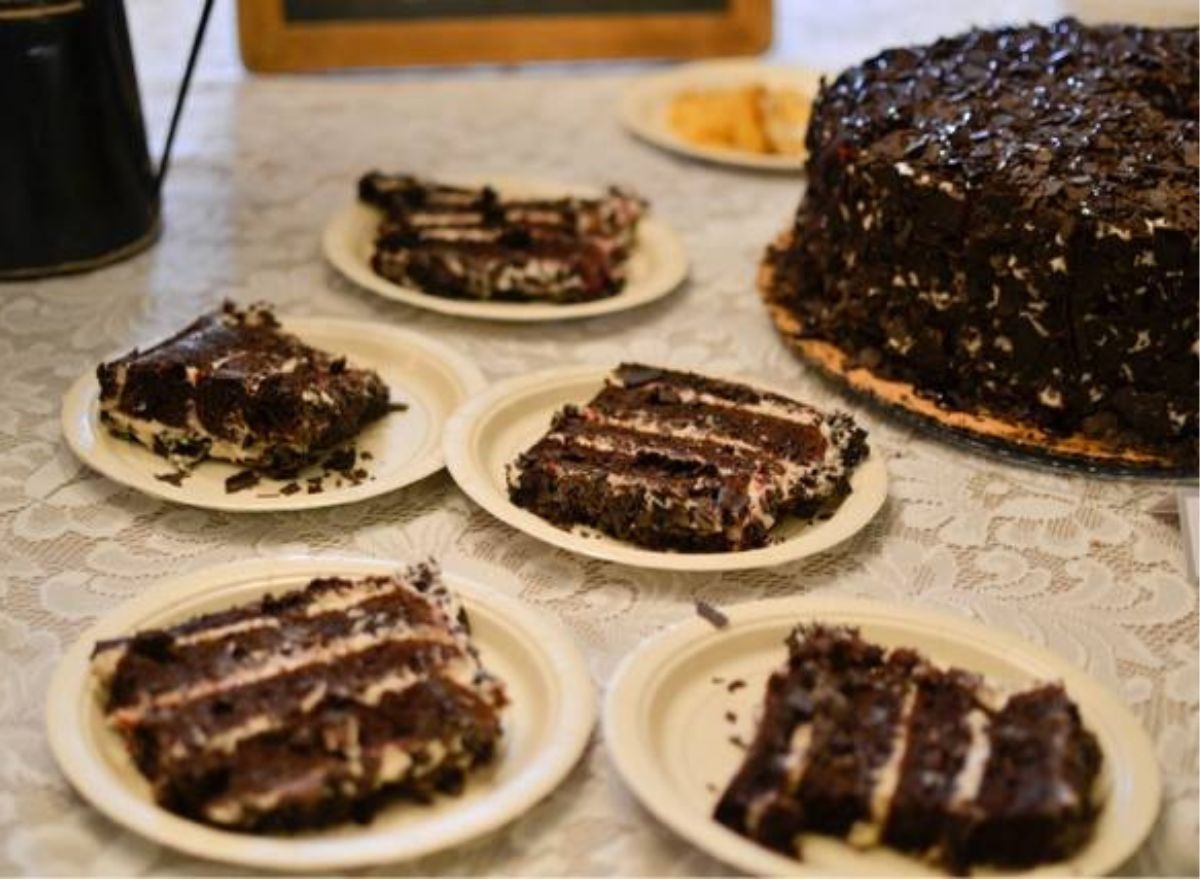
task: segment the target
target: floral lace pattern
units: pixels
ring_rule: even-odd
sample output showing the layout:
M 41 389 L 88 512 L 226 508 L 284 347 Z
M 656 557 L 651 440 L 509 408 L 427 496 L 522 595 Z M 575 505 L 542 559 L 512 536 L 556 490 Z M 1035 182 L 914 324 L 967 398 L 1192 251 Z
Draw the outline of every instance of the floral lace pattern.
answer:
M 571 361 L 605 364 L 631 359 L 767 378 L 820 405 L 855 407 L 797 363 L 778 341 L 752 286 L 763 245 L 789 220 L 803 185 L 796 178 L 742 174 L 678 160 L 636 143 L 617 128 L 611 111 L 628 77 L 592 71 L 565 75 L 553 71 L 437 79 L 309 78 L 198 83 L 167 191 L 165 238 L 146 254 L 93 275 L 5 285 L 0 292 L 0 874 L 231 873 L 220 865 L 184 859 L 118 829 L 76 797 L 53 765 L 43 733 L 44 693 L 58 657 L 92 619 L 167 575 L 239 557 L 348 553 L 400 559 L 430 556 L 477 570 L 500 588 L 559 616 L 578 639 L 601 690 L 622 656 L 643 638 L 690 613 L 700 597 L 717 605 L 782 594 L 841 593 L 929 607 L 1013 632 L 1083 667 L 1131 708 L 1155 739 L 1166 785 L 1163 813 L 1149 842 L 1126 869 L 1138 873 L 1195 873 L 1197 866 L 1197 592 L 1189 582 L 1169 485 L 1105 480 L 1016 466 L 925 438 L 874 412 L 857 410 L 891 473 L 890 500 L 868 528 L 834 551 L 801 563 L 761 572 L 701 575 L 653 573 L 575 557 L 527 538 L 470 504 L 443 472 L 397 493 L 349 507 L 290 514 L 241 516 L 188 509 L 142 496 L 83 469 L 59 438 L 58 402 L 72 380 L 108 354 L 165 334 L 223 299 L 273 301 L 284 313 L 359 317 L 407 325 L 470 353 L 492 380 Z M 328 216 L 351 195 L 357 175 L 373 166 L 433 174 L 511 174 L 631 185 L 649 197 L 657 214 L 680 230 L 692 259 L 691 282 L 666 300 L 625 314 L 552 326 L 497 325 L 444 318 L 378 299 L 337 278 L 319 257 L 319 233 Z M 617 778 L 599 730 L 585 758 L 556 793 L 510 827 L 463 849 L 379 872 L 551 874 L 717 874 L 725 869 L 664 829 L 636 804 Z

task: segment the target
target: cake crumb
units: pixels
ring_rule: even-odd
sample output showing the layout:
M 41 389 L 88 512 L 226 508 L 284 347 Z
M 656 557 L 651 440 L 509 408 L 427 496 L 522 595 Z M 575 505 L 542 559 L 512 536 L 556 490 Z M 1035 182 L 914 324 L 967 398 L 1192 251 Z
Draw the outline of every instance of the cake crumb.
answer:
M 747 686 L 746 681 L 739 679 L 731 680 L 726 688 L 728 692 L 732 693 Z

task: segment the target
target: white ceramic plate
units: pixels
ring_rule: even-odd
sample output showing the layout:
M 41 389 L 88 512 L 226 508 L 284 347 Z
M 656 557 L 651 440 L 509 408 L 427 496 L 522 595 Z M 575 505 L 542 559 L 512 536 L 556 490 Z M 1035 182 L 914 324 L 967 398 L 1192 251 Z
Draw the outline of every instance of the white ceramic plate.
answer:
M 910 875 L 930 872 L 932 867 L 884 848 L 860 851 L 832 838 L 805 835 L 803 862 L 781 856 L 730 831 L 710 818 L 718 798 L 745 756 L 729 739 L 734 733 L 747 742 L 752 737 L 767 678 L 786 659 L 785 637 L 797 623 L 811 620 L 860 626 L 864 637 L 881 645 L 914 647 L 936 662 L 985 674 L 1004 685 L 1021 686 L 1042 680 L 1062 680 L 1103 749 L 1104 763 L 1099 786 L 1106 800 L 1091 842 L 1072 860 L 1038 868 L 1033 874 L 1100 875 L 1112 870 L 1134 853 L 1153 825 L 1160 801 L 1161 783 L 1153 746 L 1134 716 L 1101 686 L 1060 657 L 993 628 L 916 608 L 855 599 L 815 596 L 760 601 L 724 608 L 731 624 L 719 630 L 696 616 L 646 641 L 622 662 L 608 690 L 604 712 L 604 737 L 621 776 L 650 812 L 686 839 L 727 864 L 757 875 L 799 874 Z M 730 694 L 727 683 L 742 679 L 746 686 Z M 733 724 L 724 716 L 729 710 L 737 717 Z
M 554 546 L 596 558 L 652 569 L 684 571 L 715 571 L 748 569 L 783 564 L 827 549 L 848 538 L 868 523 L 887 498 L 887 472 L 877 449 L 851 476 L 852 492 L 829 520 L 810 522 L 786 518 L 771 532 L 776 541 L 767 547 L 737 552 L 711 553 L 680 553 L 647 549 L 592 531 L 562 529 L 509 501 L 505 468 L 547 432 L 554 413 L 567 403 L 584 404 L 600 390 L 610 369 L 593 366 L 578 366 L 545 371 L 499 383 L 468 401 L 447 423 L 445 449 L 448 470 L 465 493 L 500 520 Z M 750 384 L 786 395 L 787 391 L 750 379 Z
M 596 316 L 630 309 L 662 298 L 680 286 L 687 276 L 687 257 L 681 241 L 672 229 L 650 214 L 641 220 L 635 247 L 630 257 L 625 287 L 617 295 L 589 302 L 559 305 L 542 303 L 474 301 L 445 298 L 394 283 L 375 273 L 370 264 L 380 213 L 373 207 L 357 202 L 346 205 L 332 217 L 324 232 L 323 245 L 326 258 L 343 275 L 358 285 L 389 299 L 440 313 L 463 317 L 503 321 L 548 321 Z M 572 195 L 586 197 L 598 195 L 596 188 L 541 181 L 502 177 L 483 179 L 458 179 L 452 181 L 465 185 L 491 185 L 504 195 L 554 198 Z
M 264 479 L 255 487 L 227 494 L 224 480 L 243 468 L 219 461 L 203 461 L 178 486 L 155 477 L 173 472 L 172 464 L 142 446 L 111 436 L 98 419 L 99 386 L 93 372 L 79 377 L 63 400 L 62 419 L 63 432 L 73 452 L 86 464 L 115 481 L 160 498 L 197 507 L 238 512 L 259 512 L 309 509 L 355 502 L 395 490 L 430 475 L 442 467 L 442 429 L 447 418 L 460 403 L 486 386 L 483 377 L 471 361 L 440 342 L 407 330 L 376 323 L 328 318 L 295 318 L 280 316 L 282 325 L 312 346 L 347 356 L 352 365 L 375 369 L 390 388 L 393 402 L 406 403 L 407 411 L 391 413 L 365 428 L 354 442 L 356 448 L 373 456 L 360 464 L 372 478 L 355 485 L 326 476 L 322 493 L 280 494 L 287 481 Z
M 797 173 L 804 169 L 805 156 L 767 155 L 732 149 L 693 144 L 676 134 L 667 121 L 672 97 L 685 90 L 727 88 L 758 84 L 780 88 L 793 88 L 810 97 L 817 95 L 820 74 L 805 69 L 764 64 L 756 61 L 719 60 L 686 64 L 659 74 L 639 78 L 624 94 L 619 109 L 621 120 L 629 131 L 655 146 L 696 159 L 757 170 Z
M 49 742 L 62 771 L 85 799 L 114 821 L 154 841 L 197 857 L 289 872 L 339 870 L 414 858 L 464 843 L 508 823 L 550 793 L 571 769 L 586 746 L 595 718 L 594 686 L 577 648 L 556 620 L 490 588 L 484 582 L 448 571 L 442 576 L 464 601 L 483 663 L 504 681 L 512 702 L 501 715 L 505 734 L 493 763 L 470 776 L 462 796 L 440 796 L 429 806 L 400 801 L 380 811 L 369 825 L 348 824 L 290 836 L 253 835 L 227 832 L 179 817 L 158 807 L 116 735 L 106 727 L 89 670 L 89 657 L 95 641 L 257 599 L 263 594 L 301 587 L 311 578 L 328 574 L 355 575 L 386 573 L 404 565 L 377 560 L 313 559 L 249 560 L 167 580 L 119 608 L 88 629 L 64 657 L 54 675 L 49 693 L 47 718 Z

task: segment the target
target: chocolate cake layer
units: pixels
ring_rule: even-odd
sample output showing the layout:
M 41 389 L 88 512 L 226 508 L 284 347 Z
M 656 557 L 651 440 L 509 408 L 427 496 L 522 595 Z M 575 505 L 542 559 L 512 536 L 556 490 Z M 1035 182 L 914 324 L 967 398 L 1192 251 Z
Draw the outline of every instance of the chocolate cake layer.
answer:
M 945 671 L 923 664 L 915 670 L 912 709 L 907 731 L 907 743 L 898 768 L 899 774 L 882 833 L 884 844 L 905 851 L 928 852 L 942 843 L 947 810 L 955 802 L 967 803 L 973 799 L 983 765 L 979 760 L 983 753 L 978 743 L 972 748 L 974 738 L 983 736 L 987 716 L 977 705 L 980 682 L 975 676 L 955 670 Z M 966 763 L 969 754 L 975 755 L 969 770 Z
M 1197 341 L 1198 235 L 1197 30 L 1116 26 L 1088 27 L 1068 18 L 1053 25 L 974 31 L 925 46 L 888 50 L 824 84 L 815 103 L 808 134 L 808 186 L 786 243 L 767 252 L 768 301 L 795 316 L 801 338 L 829 341 L 879 377 L 902 381 L 951 410 L 990 414 L 1059 435 L 1085 435 L 1110 447 L 1152 450 L 1194 466 L 1198 426 Z
M 499 713 L 506 701 L 502 684 L 484 670 L 471 643 L 466 614 L 431 566 L 422 565 L 390 577 L 316 579 L 303 589 L 176 625 L 97 644 L 92 660 L 109 724 L 119 733 L 162 806 L 190 818 L 231 829 L 250 831 L 291 830 L 353 818 L 364 821 L 379 805 L 398 795 L 426 799 L 438 791 L 456 791 L 468 770 L 489 760 L 501 733 Z
M 509 466 L 508 485 L 513 502 L 562 527 L 585 525 L 650 548 L 698 552 L 737 551 L 765 545 L 772 527 L 786 515 L 811 515 L 831 509 L 847 495 L 853 469 L 867 454 L 866 435 L 847 414 L 826 415 L 804 404 L 747 386 L 689 373 L 624 363 L 607 379 L 605 387 L 584 407 L 568 406 L 555 415 L 550 432 Z
M 389 390 L 375 372 L 348 366 L 346 358 L 312 348 L 293 335 L 284 332 L 268 306 L 258 305 L 243 309 L 227 302 L 222 309 L 201 317 L 176 335 L 145 351 L 134 350 L 120 359 L 99 365 L 100 417 L 112 434 L 137 442 L 187 468 L 207 458 L 226 460 L 275 475 L 287 475 L 357 435 L 365 425 L 389 412 Z
M 372 258 L 373 270 L 391 281 L 446 298 L 563 303 L 587 301 L 617 294 L 624 286 L 627 263 L 645 207 L 639 198 L 614 187 L 599 198 L 526 199 L 504 198 L 489 186 L 475 189 L 432 183 L 406 175 L 366 174 L 359 183 L 359 199 L 383 211 Z
M 835 835 L 858 847 L 884 845 L 916 854 L 958 872 L 977 864 L 1026 866 L 1068 858 L 1090 838 L 1097 810 L 1092 795 L 1102 758 L 1096 740 L 1083 726 L 1077 709 L 1059 685 L 1042 685 L 1003 697 L 988 688 L 980 678 L 959 670 L 938 668 L 914 651 L 903 648 L 886 650 L 863 641 L 855 629 L 817 625 L 798 627 L 788 641 L 789 661 L 768 680 L 761 722 L 743 764 L 716 805 L 715 818 L 737 832 L 788 855 L 802 857 L 801 833 Z

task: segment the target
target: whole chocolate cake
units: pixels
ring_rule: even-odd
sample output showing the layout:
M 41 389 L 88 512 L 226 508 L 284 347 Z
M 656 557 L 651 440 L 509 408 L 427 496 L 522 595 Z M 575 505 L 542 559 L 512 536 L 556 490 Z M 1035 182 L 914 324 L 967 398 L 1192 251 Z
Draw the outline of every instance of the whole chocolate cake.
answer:
M 1070 857 L 1091 837 L 1097 810 L 1093 791 L 1103 758 L 1095 737 L 1083 725 L 1077 708 L 1059 684 L 1043 684 L 1002 696 L 978 677 L 962 670 L 939 668 L 907 647 L 888 650 L 863 640 L 855 629 L 817 625 L 798 627 L 788 640 L 788 660 L 768 681 L 760 725 L 743 764 L 717 804 L 716 819 L 742 835 L 789 855 L 801 856 L 801 833 L 834 835 L 859 848 L 883 845 L 920 856 L 959 872 L 981 863 L 1023 867 Z
M 761 283 L 779 324 L 793 339 L 829 342 L 845 357 L 844 369 L 863 367 L 878 377 L 912 384 L 918 395 L 949 411 L 972 412 L 1034 428 L 1049 437 L 1075 436 L 1106 449 L 1147 451 L 1194 468 L 1197 434 L 1198 87 L 1196 30 L 1084 25 L 1069 18 L 1052 25 L 973 31 L 926 46 L 888 50 L 822 86 L 808 132 L 808 187 L 791 230 L 768 252 Z
M 418 565 L 390 576 L 319 578 L 294 591 L 96 645 L 92 665 L 107 722 L 119 735 L 162 806 L 183 816 L 227 829 L 250 832 L 294 830 L 348 820 L 367 821 L 378 808 L 399 796 L 427 800 L 437 793 L 458 793 L 470 771 L 492 759 L 502 733 L 499 715 L 507 700 L 503 685 L 481 665 L 464 608 L 431 565 Z

